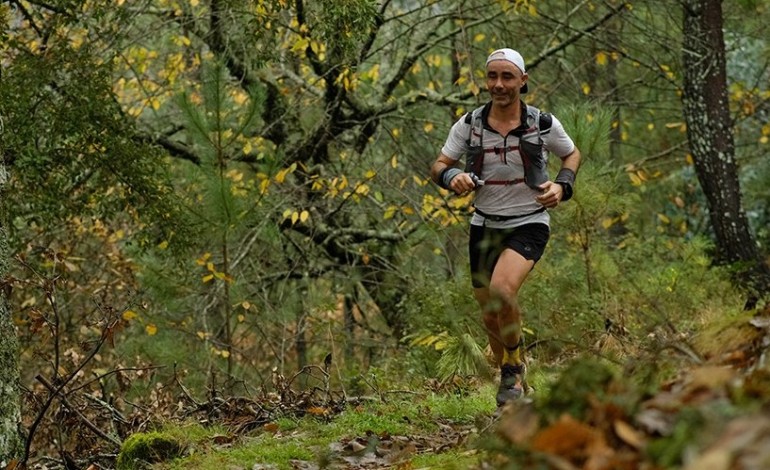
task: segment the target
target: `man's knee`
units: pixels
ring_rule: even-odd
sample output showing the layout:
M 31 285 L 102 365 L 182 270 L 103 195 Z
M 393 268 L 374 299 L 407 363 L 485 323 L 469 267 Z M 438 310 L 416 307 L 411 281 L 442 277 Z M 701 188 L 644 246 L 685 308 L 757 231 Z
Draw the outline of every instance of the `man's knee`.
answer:
M 503 282 L 494 280 L 490 286 L 490 295 L 491 299 L 490 302 L 496 302 L 503 305 L 497 305 L 498 309 L 506 305 L 510 305 L 516 303 L 520 286 L 509 282 Z

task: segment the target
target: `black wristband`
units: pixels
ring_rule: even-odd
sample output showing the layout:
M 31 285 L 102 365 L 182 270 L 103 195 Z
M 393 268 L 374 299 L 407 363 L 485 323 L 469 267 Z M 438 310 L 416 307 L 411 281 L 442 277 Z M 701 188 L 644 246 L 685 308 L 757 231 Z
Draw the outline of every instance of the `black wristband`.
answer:
M 454 177 L 462 173 L 462 170 L 454 167 L 446 167 L 439 172 L 437 184 L 444 189 L 451 190 L 450 184 Z
M 554 182 L 560 184 L 563 189 L 563 193 L 561 201 L 566 201 L 572 198 L 573 194 L 573 187 L 575 179 L 575 172 L 568 168 L 562 168 L 559 172 Z

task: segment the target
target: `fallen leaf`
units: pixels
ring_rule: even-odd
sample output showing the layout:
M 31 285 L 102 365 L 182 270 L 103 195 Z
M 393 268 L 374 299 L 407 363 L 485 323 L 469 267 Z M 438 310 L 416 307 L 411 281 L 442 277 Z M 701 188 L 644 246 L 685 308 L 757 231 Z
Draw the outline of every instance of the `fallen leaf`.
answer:
M 685 468 L 685 470 L 730 470 L 733 458 L 729 451 L 722 449 L 715 449 L 698 457 Z
M 214 444 L 221 445 L 229 444 L 233 442 L 234 440 L 234 436 L 232 435 L 227 435 L 219 434 L 211 437 L 211 439 Z
M 752 326 L 754 326 L 759 329 L 770 329 L 770 318 L 766 317 L 754 317 L 756 318 L 752 318 L 749 322 Z
M 271 433 L 276 433 L 279 429 L 279 425 L 274 422 L 264 423 L 263 428 L 264 430 Z
M 616 420 L 613 424 L 613 428 L 616 435 L 625 443 L 638 450 L 644 447 L 645 443 L 644 435 L 623 420 Z
M 635 420 L 639 426 L 640 426 L 649 434 L 657 434 L 663 436 L 667 436 L 671 434 L 675 423 L 675 415 L 667 414 L 662 410 L 655 408 L 650 408 L 641 411 L 636 416 Z
M 688 388 L 692 389 L 705 388 L 712 389 L 724 386 L 735 377 L 735 371 L 734 369 L 722 366 L 706 366 L 691 370 L 691 379 Z
M 558 421 L 538 433 L 532 440 L 532 449 L 539 451 L 553 454 L 573 460 L 577 460 L 598 454 L 600 450 L 607 447 L 603 437 L 598 430 L 565 414 L 560 417 Z

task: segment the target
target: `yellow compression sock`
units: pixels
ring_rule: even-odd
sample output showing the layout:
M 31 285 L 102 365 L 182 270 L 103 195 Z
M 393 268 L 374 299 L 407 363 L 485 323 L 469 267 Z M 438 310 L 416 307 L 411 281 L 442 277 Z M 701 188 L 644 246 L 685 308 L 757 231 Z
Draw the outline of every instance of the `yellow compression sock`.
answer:
M 522 343 L 521 341 L 513 348 L 504 347 L 503 364 L 517 365 L 522 363 L 520 350 Z

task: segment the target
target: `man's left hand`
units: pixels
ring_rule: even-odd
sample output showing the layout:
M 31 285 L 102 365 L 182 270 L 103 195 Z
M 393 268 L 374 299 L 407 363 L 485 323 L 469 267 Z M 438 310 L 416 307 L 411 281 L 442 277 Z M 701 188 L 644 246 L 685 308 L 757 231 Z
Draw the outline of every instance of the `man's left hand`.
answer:
M 541 187 L 542 194 L 536 197 L 537 202 L 550 209 L 557 207 L 563 196 L 563 188 L 560 184 L 548 181 L 539 186 Z

